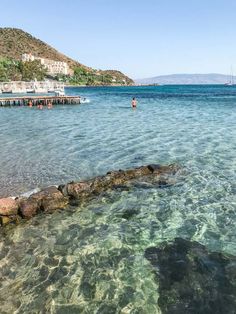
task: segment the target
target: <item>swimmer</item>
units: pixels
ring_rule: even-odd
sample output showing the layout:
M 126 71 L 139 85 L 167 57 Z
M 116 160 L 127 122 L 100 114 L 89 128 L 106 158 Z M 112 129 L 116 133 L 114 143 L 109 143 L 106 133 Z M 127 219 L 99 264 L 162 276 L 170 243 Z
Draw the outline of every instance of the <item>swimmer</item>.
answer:
M 135 97 L 133 97 L 131 104 L 132 108 L 134 108 L 134 110 L 137 106 L 137 101 Z
M 28 104 L 28 105 L 31 109 L 32 105 L 32 101 L 30 100 Z
M 48 109 L 52 109 L 52 104 L 50 100 L 47 106 Z

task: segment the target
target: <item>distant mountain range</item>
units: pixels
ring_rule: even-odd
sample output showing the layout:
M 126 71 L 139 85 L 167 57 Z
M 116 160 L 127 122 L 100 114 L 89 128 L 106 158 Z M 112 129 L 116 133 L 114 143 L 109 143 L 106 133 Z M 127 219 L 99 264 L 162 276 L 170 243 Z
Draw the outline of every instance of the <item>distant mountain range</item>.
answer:
M 143 85 L 150 84 L 224 84 L 228 82 L 229 82 L 229 75 L 219 74 L 215 73 L 212 73 L 208 74 L 181 74 L 163 75 L 150 78 L 138 79 L 137 78 L 134 83 Z M 236 82 L 236 77 L 234 77 L 234 81 Z

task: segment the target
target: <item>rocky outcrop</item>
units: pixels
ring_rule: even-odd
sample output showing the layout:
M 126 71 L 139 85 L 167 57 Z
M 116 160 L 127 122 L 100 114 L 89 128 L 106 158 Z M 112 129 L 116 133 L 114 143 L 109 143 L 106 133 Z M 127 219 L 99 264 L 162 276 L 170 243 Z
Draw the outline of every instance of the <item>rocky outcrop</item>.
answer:
M 72 182 L 65 185 L 59 186 L 59 190 L 65 195 L 73 198 L 83 200 L 92 196 L 97 195 L 107 190 L 115 188 L 118 186 L 126 185 L 135 181 L 136 180 L 142 179 L 142 181 L 151 182 L 160 186 L 165 186 L 171 184 L 171 181 L 169 176 L 175 174 L 179 170 L 179 166 L 175 165 L 164 166 L 156 165 L 150 165 L 124 171 L 122 170 L 109 172 L 104 176 L 99 176 L 94 179 L 89 180 L 81 182 Z
M 173 243 L 164 243 L 157 247 L 151 247 L 145 250 L 145 257 L 150 261 L 159 284 L 159 295 L 158 304 L 163 314 L 199 314 L 214 313 L 218 314 L 225 313 L 231 314 L 235 313 L 236 305 L 236 257 L 224 255 L 222 253 L 210 252 L 202 245 L 198 243 L 185 240 L 180 238 L 176 238 Z
M 148 182 L 159 187 L 167 186 L 173 183 L 172 177 L 180 168 L 176 165 L 163 166 L 157 165 L 149 165 L 133 169 L 108 172 L 106 175 L 97 177 L 86 181 L 77 182 L 73 182 L 57 187 L 53 186 L 46 188 L 27 197 L 21 197 L 14 199 L 10 198 L 0 199 L 0 220 L 2 225 L 6 224 L 10 222 L 19 220 L 19 216 L 26 219 L 29 219 L 41 212 L 51 212 L 57 209 L 65 209 L 69 204 L 73 205 L 74 200 L 81 202 L 86 200 L 87 201 L 93 197 L 111 189 L 115 189 L 119 186 L 126 186 L 141 180 L 143 182 Z

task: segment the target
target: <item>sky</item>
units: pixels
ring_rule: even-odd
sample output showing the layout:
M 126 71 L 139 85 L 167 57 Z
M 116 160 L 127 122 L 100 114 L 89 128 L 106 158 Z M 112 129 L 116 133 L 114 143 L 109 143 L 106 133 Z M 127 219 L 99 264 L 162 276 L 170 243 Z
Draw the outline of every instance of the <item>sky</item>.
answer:
M 143 78 L 169 74 L 184 73 L 218 73 L 229 74 L 231 65 L 236 69 L 236 42 L 235 38 L 236 22 L 236 0 L 42 0 L 38 1 L 30 0 L 0 0 L 0 27 L 16 27 L 28 32 L 49 44 L 61 52 L 88 66 L 98 69 L 115 69 L 123 72 L 132 78 Z

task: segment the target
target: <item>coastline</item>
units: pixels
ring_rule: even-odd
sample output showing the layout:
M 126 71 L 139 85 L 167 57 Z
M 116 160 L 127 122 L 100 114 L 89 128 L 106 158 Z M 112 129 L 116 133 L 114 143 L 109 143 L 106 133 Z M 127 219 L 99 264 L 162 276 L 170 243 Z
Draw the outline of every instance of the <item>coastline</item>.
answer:
M 74 85 L 68 84 L 70 85 L 65 84 L 65 87 L 71 87 L 69 88 L 74 87 L 78 88 L 81 87 L 133 87 L 136 85 L 125 85 L 121 84 L 117 85 L 112 84 L 106 85 Z

